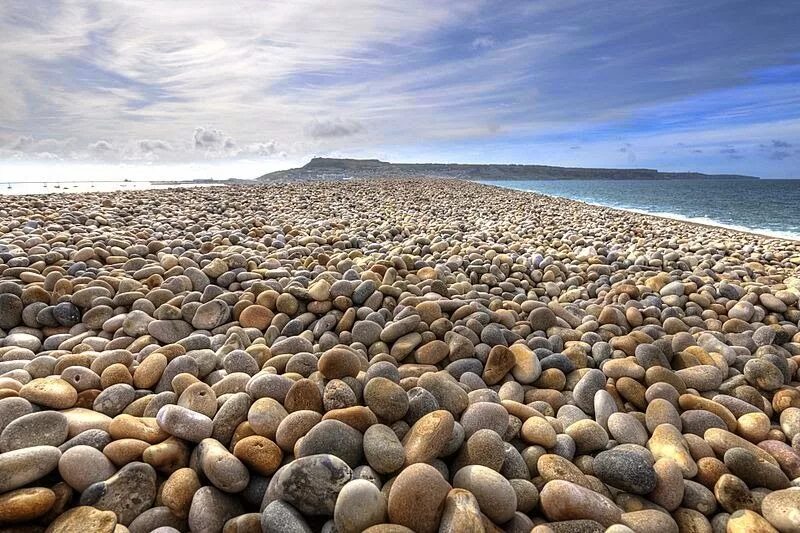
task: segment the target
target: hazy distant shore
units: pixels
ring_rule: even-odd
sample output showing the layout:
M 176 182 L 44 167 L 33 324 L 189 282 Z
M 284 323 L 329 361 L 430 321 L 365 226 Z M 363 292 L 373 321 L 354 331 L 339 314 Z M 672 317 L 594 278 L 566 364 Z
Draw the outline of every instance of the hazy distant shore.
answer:
M 523 164 L 472 164 L 450 163 L 392 163 L 375 159 L 349 159 L 316 157 L 302 167 L 268 173 L 260 177 L 261 181 L 284 179 L 349 177 L 354 178 L 382 177 L 407 178 L 429 177 L 480 180 L 524 180 L 537 179 L 560 180 L 637 180 L 641 179 L 656 180 L 691 179 L 696 178 L 750 180 L 759 178 L 752 176 L 729 174 L 706 174 L 698 172 L 663 172 L 655 169 L 641 168 L 592 168 Z

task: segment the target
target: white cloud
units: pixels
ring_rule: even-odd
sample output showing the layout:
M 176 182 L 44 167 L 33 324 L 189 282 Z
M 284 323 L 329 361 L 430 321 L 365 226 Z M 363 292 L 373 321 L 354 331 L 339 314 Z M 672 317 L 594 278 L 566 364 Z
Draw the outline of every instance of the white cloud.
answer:
M 240 150 L 239 155 L 252 155 L 262 157 L 269 157 L 278 154 L 285 158 L 285 153 L 279 151 L 276 141 L 271 140 L 266 142 L 252 143 L 247 145 Z
M 203 152 L 207 158 L 236 157 L 240 158 L 252 156 L 261 157 L 270 157 L 280 153 L 278 143 L 274 140 L 254 142 L 240 145 L 230 136 L 215 128 L 199 127 L 194 129 L 193 144 L 194 150 Z
M 223 151 L 232 151 L 236 150 L 236 144 L 231 137 L 225 135 L 222 131 L 212 128 L 196 127 L 193 136 L 195 150 L 222 152 Z
M 169 151 L 173 150 L 172 146 L 165 141 L 159 140 L 141 140 L 137 143 L 139 150 L 143 153 L 151 153 Z
M 50 138 L 35 138 L 31 136 L 23 135 L 21 136 L 7 138 L 4 143 L 0 143 L 0 159 L 26 159 L 55 160 L 65 157 L 73 157 L 75 153 L 70 150 L 75 144 L 75 138 L 58 139 Z
M 115 147 L 109 142 L 105 140 L 100 140 L 89 144 L 87 148 L 91 153 L 99 155 L 103 155 L 110 154 L 116 152 Z
M 358 74 L 362 68 L 385 68 L 385 59 L 378 52 L 387 46 L 409 50 L 430 36 L 431 31 L 462 19 L 468 13 L 473 13 L 482 0 L 469 0 L 457 6 L 430 6 L 423 0 L 412 0 L 399 4 L 385 0 L 355 0 L 335 7 L 336 23 L 332 23 L 333 6 L 323 0 L 312 0 L 267 4 L 257 0 L 242 0 L 234 11 L 224 3 L 202 0 L 190 9 L 180 4 L 165 4 L 157 9 L 145 9 L 135 0 L 94 1 L 75 3 L 55 0 L 45 9 L 12 0 L 0 4 L 0 101 L 0 121 L 19 133 L 38 135 L 45 131 L 56 137 L 78 135 L 81 148 L 76 157 L 97 157 L 99 147 L 88 148 L 99 139 L 113 140 L 121 158 L 138 139 L 163 139 L 175 149 L 161 156 L 177 159 L 279 155 L 282 150 L 270 148 L 269 139 L 281 139 L 281 145 L 303 152 L 316 151 L 316 142 L 328 141 L 352 127 L 352 123 L 323 123 L 311 129 L 320 135 L 308 136 L 305 126 L 317 116 L 331 115 L 327 102 L 328 88 L 319 87 L 317 98 L 301 99 L 291 86 L 294 76 Z M 186 133 L 199 124 L 223 123 L 229 141 L 216 139 L 214 129 L 205 127 L 198 142 L 186 143 Z M 110 158 L 112 151 L 99 151 Z
M 344 137 L 354 135 L 360 132 L 364 129 L 362 124 L 357 121 L 338 118 L 321 120 L 313 119 L 306 127 L 306 134 L 314 139 Z
M 490 35 L 484 35 L 476 38 L 472 41 L 472 47 L 475 49 L 479 49 L 492 48 L 497 44 L 494 38 Z
M 104 161 L 114 161 L 120 158 L 121 154 L 119 148 L 112 141 L 101 139 L 87 145 L 85 155 L 80 156 L 77 158 L 82 159 Z
M 645 111 L 660 124 L 655 108 L 745 81 L 755 69 L 779 64 L 798 49 L 791 33 L 778 24 L 798 8 L 788 0 L 777 0 L 778 8 L 756 7 L 743 19 L 737 7 L 723 0 L 632 3 L 602 7 L 586 0 L 538 0 L 532 3 L 496 3 L 478 0 L 437 4 L 422 0 L 352 0 L 334 5 L 324 0 L 297 0 L 290 2 L 237 1 L 236 8 L 213 0 L 198 0 L 189 8 L 181 3 L 162 3 L 156 10 L 138 0 L 55 0 L 45 3 L 6 0 L 0 3 L 0 122 L 12 138 L 0 144 L 0 159 L 49 158 L 178 162 L 282 158 L 300 160 L 313 153 L 372 153 L 391 148 L 477 141 L 487 145 L 497 139 L 573 134 L 596 126 L 627 120 Z M 721 109 L 707 128 L 730 134 L 724 141 L 752 138 L 752 129 L 718 128 L 718 123 L 759 115 L 784 116 L 796 103 L 796 87 L 790 86 L 779 99 L 773 89 L 734 108 Z M 728 31 L 707 31 L 696 23 L 712 16 Z M 647 145 L 636 140 L 636 160 L 649 163 Z M 748 122 L 770 128 L 775 118 Z M 685 133 L 694 126 L 681 125 L 668 133 Z M 628 154 L 608 150 L 625 164 Z M 565 146 L 585 143 L 572 136 Z

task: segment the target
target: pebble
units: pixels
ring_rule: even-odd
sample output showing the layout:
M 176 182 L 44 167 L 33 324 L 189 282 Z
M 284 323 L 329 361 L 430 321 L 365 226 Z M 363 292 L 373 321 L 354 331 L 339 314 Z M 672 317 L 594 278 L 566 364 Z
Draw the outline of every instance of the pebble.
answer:
M 261 515 L 261 529 L 265 531 L 279 533 L 312 533 L 312 530 L 299 512 L 287 503 L 280 500 L 275 500 L 268 504 Z
M 769 523 L 773 527 L 782 533 L 800 531 L 800 488 L 794 487 L 783 490 L 778 490 L 766 495 L 761 504 L 761 508 L 763 516 Z
M 156 473 L 151 465 L 139 462 L 131 462 L 123 467 L 115 474 L 106 480 L 97 482 L 86 488 L 82 493 L 80 499 L 81 504 L 90 506 L 102 510 L 109 510 L 115 513 L 120 524 L 128 525 L 138 516 L 152 506 L 156 496 L 157 484 Z
M 656 475 L 652 463 L 641 453 L 616 448 L 596 454 L 592 466 L 594 475 L 606 484 L 633 494 L 643 495 L 652 492 L 656 487 Z
M 318 367 L 323 376 L 329 379 L 340 379 L 346 377 L 356 377 L 361 367 L 359 358 L 354 352 L 348 349 L 337 347 L 327 351 L 319 358 Z
M 354 479 L 343 486 L 336 500 L 334 511 L 334 521 L 337 531 L 344 533 L 359 533 L 371 526 L 383 523 L 386 517 L 387 509 L 387 503 L 385 497 L 373 483 L 360 479 Z
M 242 491 L 247 487 L 250 478 L 249 471 L 242 461 L 214 439 L 208 438 L 202 440 L 197 449 L 198 462 L 200 469 L 206 478 L 217 488 L 227 493 L 237 493 Z
M 374 470 L 380 474 L 387 474 L 395 472 L 401 468 L 405 462 L 405 449 L 395 433 L 390 427 L 380 424 L 370 425 L 364 433 L 363 438 L 363 449 L 364 455 L 368 463 Z
M 469 465 L 458 470 L 453 478 L 453 487 L 469 490 L 475 496 L 482 512 L 497 524 L 505 523 L 513 517 L 517 507 L 516 493 L 509 481 L 496 471 L 481 465 Z
M 233 454 L 250 469 L 263 476 L 269 476 L 273 474 L 280 465 L 283 457 L 283 454 L 279 446 L 265 437 L 257 435 L 253 435 L 239 440 L 234 447 Z
M 52 508 L 56 501 L 56 496 L 54 492 L 47 488 L 39 487 L 16 489 L 0 496 L 0 524 L 15 523 L 23 522 L 36 519 L 46 514 Z
M 663 459 L 671 459 L 679 466 L 685 478 L 690 479 L 697 475 L 697 465 L 689 450 L 688 444 L 685 438 L 675 426 L 668 424 L 661 424 L 656 427 L 648 441 L 647 446 L 656 461 Z
M 232 518 L 243 514 L 244 510 L 242 504 L 238 498 L 223 492 L 212 486 L 203 486 L 196 491 L 192 499 L 188 517 L 188 524 L 191 531 L 198 531 L 221 532 L 226 522 Z
M 51 446 L 32 446 L 6 452 L 0 454 L 0 494 L 18 488 L 43 477 L 55 469 L 61 456 L 61 452 L 58 448 Z
M 24 415 L 17 418 L 5 427 L 0 434 L 0 452 L 4 452 L 34 446 L 59 446 L 65 442 L 69 434 L 68 418 L 61 413 L 53 411 L 42 411 Z
M 24 530 L 82 531 L 367 531 L 374 533 L 421 531 L 690 531 L 797 530 L 795 489 L 800 472 L 800 401 L 798 363 L 800 352 L 800 244 L 460 181 L 396 179 L 389 188 L 380 180 L 332 181 L 185 189 L 177 203 L 158 191 L 12 197 L 0 216 L 0 343 L 0 519 Z
M 188 516 L 194 495 L 201 487 L 200 481 L 197 473 L 192 468 L 184 467 L 176 470 L 169 476 L 162 486 L 161 493 L 161 502 L 171 510 L 176 516 L 184 518 Z
M 453 434 L 454 418 L 448 411 L 438 410 L 424 416 L 415 423 L 402 441 L 405 452 L 405 465 L 410 465 L 416 463 L 425 463 L 437 457 L 447 444 Z
M 405 468 L 395 479 L 389 492 L 388 501 L 388 516 L 392 523 L 404 526 L 417 533 L 432 533 L 438 530 L 446 497 L 451 489 L 450 485 L 433 466 L 422 463 L 415 463 Z
M 52 377 L 37 378 L 23 385 L 19 392 L 19 396 L 43 407 L 54 409 L 66 409 L 74 406 L 78 399 L 78 393 L 70 384 L 62 379 L 50 376 Z
M 117 470 L 111 462 L 101 451 L 87 445 L 77 445 L 63 452 L 58 463 L 58 470 L 63 480 L 78 492 L 82 492 L 94 483 L 109 479 Z
M 497 433 L 488 429 L 483 429 L 476 432 L 470 436 L 462 447 L 456 460 L 453 465 L 454 470 L 466 465 L 481 465 L 499 472 L 503 467 L 507 459 L 509 462 L 508 466 L 511 470 L 511 458 L 506 456 L 506 450 L 501 436 Z M 527 475 L 527 467 L 526 466 L 521 475 Z
M 202 330 L 212 330 L 226 322 L 230 316 L 230 310 L 227 304 L 220 300 L 212 300 L 199 306 L 196 311 L 192 319 L 191 324 L 195 329 Z
M 199 442 L 206 438 L 210 437 L 213 431 L 213 421 L 208 417 L 202 414 L 177 405 L 166 405 L 159 410 L 156 418 L 158 425 L 164 432 L 182 439 L 193 442 Z
M 685 487 L 682 472 L 678 464 L 674 461 L 670 459 L 659 459 L 653 466 L 656 482 L 654 488 L 648 497 L 652 502 L 671 512 L 676 511 L 683 500 Z
M 545 484 L 540 494 L 540 505 L 544 513 L 550 520 L 559 521 L 584 519 L 596 521 L 606 527 L 616 524 L 621 523 L 622 511 L 608 498 L 589 489 L 564 480 L 552 480 Z
M 440 523 L 440 531 L 484 531 L 484 527 L 478 502 L 474 495 L 468 490 L 453 488 L 447 495 L 444 504 L 444 508 Z
M 540 417 L 534 416 L 529 418 L 524 422 L 520 431 L 521 438 L 528 444 L 533 445 L 539 445 L 545 448 L 552 448 L 556 445 L 557 439 L 557 435 L 555 429 L 550 425 L 548 421 Z
M 742 448 L 731 448 L 724 453 L 724 463 L 732 473 L 740 478 L 752 488 L 759 487 L 764 487 L 770 490 L 778 490 L 788 488 L 791 482 L 779 467 L 763 461 L 760 461 L 758 457 L 750 451 Z
M 594 398 L 596 393 L 605 387 L 606 383 L 606 377 L 601 370 L 591 369 L 585 374 L 575 386 L 573 390 L 573 395 L 576 405 L 588 414 L 594 414 Z
M 273 477 L 276 497 L 290 504 L 303 514 L 333 516 L 336 500 L 339 493 L 344 486 L 352 477 L 352 471 L 346 463 L 334 455 L 326 454 L 319 454 L 300 458 L 280 468 Z
M 409 404 L 408 396 L 406 392 L 401 386 L 386 378 L 382 377 L 376 377 L 369 380 L 364 388 L 363 395 L 366 406 L 370 408 L 380 420 L 390 423 L 394 422 L 404 417 L 408 410 Z
M 186 530 L 188 527 L 186 520 L 176 516 L 166 506 L 153 507 L 142 513 L 129 524 L 128 528 L 131 533 L 149 533 L 159 528 L 170 528 L 176 531 Z
M 758 513 L 748 509 L 734 511 L 727 520 L 726 531 L 730 533 L 775 533 L 778 531 Z
M 306 435 L 299 439 L 295 445 L 294 450 L 297 457 L 313 456 L 317 454 L 330 454 L 344 461 L 353 469 L 360 464 L 363 454 L 363 436 L 360 431 L 341 421 L 332 419 L 319 421 Z
M 491 402 L 475 402 L 470 405 L 462 414 L 460 422 L 464 429 L 466 438 L 471 437 L 474 433 L 482 429 L 488 429 L 493 431 L 500 435 L 504 435 L 508 427 L 509 420 L 507 411 L 502 405 Z
M 15 396 L 0 399 L 0 433 L 11 423 L 15 420 L 32 412 L 33 408 L 30 402 L 22 398 Z
M 88 531 L 100 533 L 114 533 L 118 524 L 116 514 L 110 511 L 100 510 L 90 506 L 81 506 L 66 510 L 63 514 L 59 515 L 47 529 L 47 533 L 84 533 Z
M 576 452 L 582 454 L 599 451 L 604 449 L 608 443 L 609 439 L 608 434 L 602 426 L 593 420 L 586 419 L 577 421 L 566 428 L 565 433 L 572 438 L 576 445 Z
M 628 413 L 617 412 L 612 414 L 608 419 L 608 427 L 611 437 L 621 444 L 635 444 L 641 446 L 646 446 L 648 439 L 648 433 L 646 428 L 634 417 Z

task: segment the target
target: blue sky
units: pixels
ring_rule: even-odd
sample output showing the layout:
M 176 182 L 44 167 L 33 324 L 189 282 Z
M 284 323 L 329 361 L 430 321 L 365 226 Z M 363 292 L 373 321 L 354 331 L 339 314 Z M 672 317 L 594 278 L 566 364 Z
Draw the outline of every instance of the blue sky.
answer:
M 393 161 L 505 162 L 604 167 L 634 167 L 750 174 L 768 177 L 800 177 L 800 2 L 793 0 L 753 1 L 600 1 L 548 0 L 525 2 L 476 1 L 444 2 L 378 0 L 265 2 L 261 1 L 170 3 L 119 0 L 73 2 L 9 0 L 0 4 L 0 173 L 7 176 L 80 171 L 84 175 L 124 170 L 127 176 L 178 174 L 252 177 L 266 171 L 297 165 L 316 155 L 382 158 Z

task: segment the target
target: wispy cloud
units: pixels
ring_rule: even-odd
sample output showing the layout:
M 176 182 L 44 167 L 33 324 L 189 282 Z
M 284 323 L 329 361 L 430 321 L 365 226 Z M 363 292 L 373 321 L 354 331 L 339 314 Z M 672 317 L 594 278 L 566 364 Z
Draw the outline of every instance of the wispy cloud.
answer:
M 476 49 L 480 49 L 491 48 L 497 44 L 495 39 L 490 35 L 483 35 L 475 38 L 472 42 L 472 47 Z
M 321 120 L 315 119 L 306 126 L 306 133 L 311 137 L 316 139 L 323 138 L 333 138 L 350 136 L 363 131 L 363 126 L 360 122 L 353 120 L 347 120 L 339 118 L 331 119 Z
M 0 5 L 0 158 L 123 161 L 182 161 L 242 159 L 293 160 L 321 153 L 384 154 L 388 157 L 475 157 L 519 161 L 535 156 L 548 163 L 607 165 L 692 165 L 699 169 L 744 168 L 756 159 L 768 173 L 781 174 L 797 166 L 800 117 L 800 43 L 793 21 L 800 17 L 800 3 L 786 0 L 755 4 L 724 0 L 598 4 L 589 0 L 543 0 L 532 3 L 493 3 L 482 0 L 440 4 L 423 1 L 355 0 L 335 6 L 322 0 L 269 3 L 241 0 L 234 6 L 212 1 L 150 5 L 133 0 L 40 3 L 10 0 Z M 621 138 L 635 145 L 619 152 Z M 682 148 L 666 141 L 677 138 L 686 143 Z
M 226 135 L 222 131 L 211 128 L 197 127 L 194 132 L 193 141 L 194 139 L 194 149 L 204 151 L 226 151 L 236 149 L 236 144 L 232 138 Z

